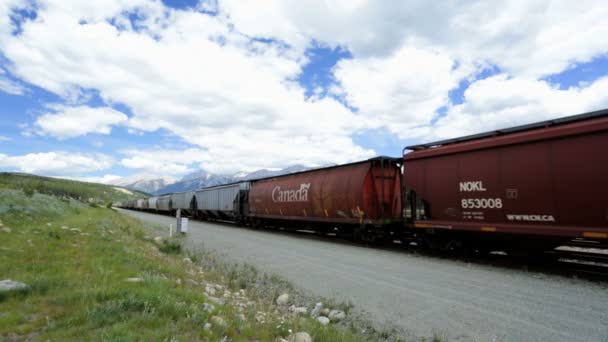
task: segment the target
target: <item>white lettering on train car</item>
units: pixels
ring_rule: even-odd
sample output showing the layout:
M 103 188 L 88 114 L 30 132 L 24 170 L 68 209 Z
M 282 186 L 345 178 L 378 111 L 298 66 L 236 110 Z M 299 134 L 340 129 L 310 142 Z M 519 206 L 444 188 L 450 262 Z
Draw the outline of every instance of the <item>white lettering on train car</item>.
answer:
M 503 208 L 503 203 L 501 198 L 467 198 L 465 199 L 461 199 L 461 207 L 464 209 L 499 209 Z
M 272 198 L 273 202 L 304 202 L 308 201 L 308 191 L 311 185 L 310 183 L 302 183 L 299 189 L 295 190 L 282 190 L 280 186 L 275 187 L 272 192 Z
M 459 185 L 460 192 L 485 191 L 486 191 L 486 187 L 485 189 L 482 181 L 467 181 L 465 182 L 460 182 Z
M 522 221 L 543 222 L 554 222 L 556 221 L 553 215 L 527 215 L 513 214 L 509 214 L 505 216 L 507 216 L 508 220 L 513 221 Z

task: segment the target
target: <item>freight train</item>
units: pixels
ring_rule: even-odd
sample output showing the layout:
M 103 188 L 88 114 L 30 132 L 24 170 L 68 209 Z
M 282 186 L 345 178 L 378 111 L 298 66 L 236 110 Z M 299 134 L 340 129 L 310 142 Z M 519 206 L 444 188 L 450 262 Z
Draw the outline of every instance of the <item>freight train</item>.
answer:
M 183 214 L 200 219 L 229 221 L 253 227 L 279 227 L 283 229 L 307 229 L 318 233 L 345 236 L 367 242 L 400 240 L 435 249 L 448 250 L 470 249 L 475 250 L 542 251 L 552 249 L 575 239 L 605 244 L 608 240 L 608 109 L 568 117 L 453 139 L 406 147 L 401 158 L 379 157 L 357 162 L 261 179 L 233 183 L 186 192 L 169 194 L 116 204 L 124 208 L 170 213 L 180 209 Z

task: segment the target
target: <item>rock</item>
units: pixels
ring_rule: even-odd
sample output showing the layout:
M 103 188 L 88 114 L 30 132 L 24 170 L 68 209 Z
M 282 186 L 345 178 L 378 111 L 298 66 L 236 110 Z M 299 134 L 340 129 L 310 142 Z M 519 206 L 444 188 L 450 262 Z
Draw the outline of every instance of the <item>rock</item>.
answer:
M 164 239 L 160 236 L 156 236 L 154 239 L 155 242 L 158 243 L 162 243 Z
M 203 310 L 208 311 L 206 312 L 211 312 L 215 310 L 215 306 L 213 304 L 205 303 L 203 305 Z
M 226 322 L 225 321 L 222 317 L 218 316 L 212 316 L 211 318 L 211 322 L 219 326 L 225 327 L 226 326 Z
M 66 226 L 61 226 L 61 229 L 66 230 L 68 230 L 70 228 Z
M 203 327 L 203 330 L 208 331 L 211 329 L 212 325 L 211 323 L 205 323 Z
M 133 278 L 128 278 L 125 280 L 126 282 L 137 283 L 144 282 L 144 279 L 140 277 L 131 277 Z
M 0 281 L 0 293 L 12 291 L 21 291 L 29 289 L 29 285 L 26 284 L 21 282 L 15 281 L 9 279 L 5 279 Z
M 328 308 L 324 308 L 320 311 L 320 315 L 324 316 L 328 316 L 330 312 L 330 309 Z
M 175 280 L 175 282 L 177 285 L 181 285 L 182 283 L 181 278 L 180 280 L 179 278 Z
M 330 319 L 326 317 L 322 316 L 320 316 L 316 318 L 317 322 L 318 322 L 322 325 L 326 325 L 330 323 Z
M 276 301 L 277 305 L 284 306 L 288 304 L 289 299 L 289 295 L 286 293 L 282 294 L 276 299 Z
M 211 296 L 207 296 L 207 299 L 211 302 L 217 305 L 223 305 L 225 303 L 224 300 L 216 297 Z
M 316 303 L 315 306 L 311 312 L 311 316 L 314 317 L 312 318 L 320 316 L 321 312 L 321 311 L 323 308 L 323 304 L 319 302 L 320 303 Z
M 289 307 L 289 309 L 290 311 L 296 314 L 306 314 L 307 312 L 307 308 L 305 307 L 297 307 L 294 305 L 293 305 Z
M 187 280 L 186 278 L 186 282 L 194 286 L 198 286 L 199 284 L 198 282 L 192 279 L 188 278 Z
M 258 311 L 255 315 L 255 319 L 258 323 L 263 324 L 265 323 L 266 319 L 266 314 L 264 312 Z
M 2 227 L 1 230 L 6 233 L 10 233 L 13 231 L 8 227 Z
M 331 310 L 328 316 L 328 318 L 332 321 L 338 321 L 342 320 L 346 318 L 346 314 L 343 311 L 339 310 Z
M 190 263 L 192 263 L 192 260 L 189 258 L 187 257 L 183 259 L 183 262 L 192 264 Z
M 206 286 L 205 291 L 208 295 L 213 296 L 217 295 L 216 294 L 216 291 L 214 287 Z
M 80 232 L 82 231 L 78 228 L 71 228 L 70 231 L 75 232 L 81 233 Z
M 297 333 L 290 335 L 287 337 L 287 341 L 290 342 L 312 342 L 312 338 L 308 333 L 304 332 L 297 332 Z
M 222 291 L 224 288 L 222 285 L 216 284 L 214 285 L 213 285 L 216 290 L 218 291 Z
M 47 222 L 47 226 L 50 226 L 48 227 L 52 226 L 52 223 L 49 222 L 48 224 Z

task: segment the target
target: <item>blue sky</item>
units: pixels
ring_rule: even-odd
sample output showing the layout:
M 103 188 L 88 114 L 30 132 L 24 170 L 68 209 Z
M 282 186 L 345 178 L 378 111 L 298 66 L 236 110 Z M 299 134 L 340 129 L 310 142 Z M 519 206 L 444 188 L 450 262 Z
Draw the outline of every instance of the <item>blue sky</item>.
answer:
M 180 0 L 109 2 L 103 6 L 83 1 L 39 0 L 26 7 L 19 1 L 7 1 L 0 9 L 0 169 L 99 181 L 134 175 L 179 177 L 202 168 L 217 173 L 284 167 L 296 163 L 312 165 L 347 162 L 382 155 L 399 156 L 404 146 L 583 112 L 608 108 L 608 45 L 602 37 L 608 36 L 608 25 L 598 18 L 608 10 L 602 1 L 587 6 L 549 6 L 541 19 L 523 5 L 497 9 L 480 3 L 439 9 L 411 0 L 395 6 L 388 2 L 311 1 L 304 4 L 291 1 L 257 2 Z M 448 23 L 484 16 L 479 26 L 438 29 L 409 18 L 415 8 L 420 16 Z

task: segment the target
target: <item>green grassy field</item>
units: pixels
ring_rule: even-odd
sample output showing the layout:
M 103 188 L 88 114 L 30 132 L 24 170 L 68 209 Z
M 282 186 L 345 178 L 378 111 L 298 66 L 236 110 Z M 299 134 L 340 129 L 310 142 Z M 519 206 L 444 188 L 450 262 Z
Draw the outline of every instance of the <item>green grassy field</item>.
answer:
M 183 254 L 178 241 L 160 242 L 149 236 L 154 230 L 133 219 L 104 207 L 93 206 L 74 199 L 79 197 L 78 191 L 86 190 L 80 197 L 94 196 L 105 201 L 117 200 L 104 193 L 108 188 L 90 189 L 88 185 L 72 184 L 67 198 L 63 193 L 56 193 L 59 197 L 47 195 L 49 189 L 63 189 L 51 181 L 42 181 L 43 186 L 32 193 L 15 189 L 18 180 L 4 173 L 0 178 L 0 218 L 2 222 L 0 233 L 0 279 L 10 279 L 28 284 L 28 290 L 0 294 L 0 340 L 84 341 L 91 340 L 126 341 L 221 341 L 271 341 L 297 331 L 306 331 L 317 341 L 356 341 L 370 339 L 356 334 L 352 329 L 334 325 L 322 326 L 309 317 L 287 316 L 279 311 L 269 298 L 257 294 L 273 277 L 261 275 L 253 268 L 243 265 L 226 266 L 213 253 Z M 226 303 L 213 303 L 204 290 L 208 283 L 220 285 L 234 295 L 226 297 Z M 28 188 L 41 180 L 33 178 L 26 181 Z M 247 303 L 239 309 L 236 302 Z M 203 328 L 211 322 L 210 329 Z M 215 317 L 221 317 L 223 324 Z

